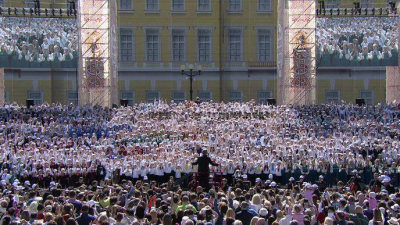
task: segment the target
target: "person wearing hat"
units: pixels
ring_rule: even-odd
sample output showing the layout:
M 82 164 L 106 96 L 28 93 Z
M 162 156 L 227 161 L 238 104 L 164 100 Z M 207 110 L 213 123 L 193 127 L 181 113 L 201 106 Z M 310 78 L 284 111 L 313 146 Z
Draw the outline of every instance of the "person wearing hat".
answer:
M 250 223 L 252 219 L 254 216 L 251 212 L 248 211 L 249 207 L 249 204 L 245 201 L 244 201 L 240 204 L 240 208 L 239 210 L 236 214 L 235 217 L 236 219 L 241 221 L 243 225 L 250 225 Z
M 374 192 L 370 192 L 368 197 L 366 198 L 369 204 L 369 209 L 374 210 L 378 205 L 378 203 L 376 197 L 376 193 Z
M 391 217 L 389 221 L 388 222 L 389 225 L 399 225 L 399 219 L 395 218 L 396 217 Z
M 400 205 L 396 203 L 397 204 L 392 205 L 389 210 L 390 215 L 396 217 L 400 212 Z
M 198 157 L 196 161 L 191 164 L 194 165 L 198 165 L 198 177 L 199 185 L 206 189 L 210 188 L 209 187 L 209 174 L 210 170 L 209 169 L 209 165 L 216 166 L 218 166 L 218 164 L 213 162 L 209 156 L 208 158 L 207 151 L 208 150 L 204 150 L 201 152 L 202 156 L 200 157 Z
M 387 194 L 391 194 L 395 193 L 395 190 L 392 184 L 391 183 L 391 179 L 389 178 L 384 178 L 382 182 L 383 182 L 383 186 L 382 188 L 386 190 L 389 193 Z

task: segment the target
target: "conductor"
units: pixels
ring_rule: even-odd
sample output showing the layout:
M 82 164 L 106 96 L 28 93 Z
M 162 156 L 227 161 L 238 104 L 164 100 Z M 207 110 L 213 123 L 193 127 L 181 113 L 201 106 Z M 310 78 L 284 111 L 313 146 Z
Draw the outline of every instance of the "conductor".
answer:
M 198 165 L 199 179 L 199 183 L 203 188 L 208 189 L 209 187 L 209 164 L 213 165 L 214 166 L 218 166 L 218 164 L 214 163 L 207 154 L 207 150 L 203 150 L 202 152 L 202 156 L 198 157 L 196 161 L 197 162 L 193 162 L 192 165 Z

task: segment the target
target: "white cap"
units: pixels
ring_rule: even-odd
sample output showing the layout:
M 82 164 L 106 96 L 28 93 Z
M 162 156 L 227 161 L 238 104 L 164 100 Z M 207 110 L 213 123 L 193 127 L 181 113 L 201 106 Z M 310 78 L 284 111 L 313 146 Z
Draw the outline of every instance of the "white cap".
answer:
M 260 216 L 264 217 L 268 215 L 268 210 L 265 208 L 261 208 L 258 213 L 259 213 Z
M 394 218 L 396 217 L 391 217 L 391 219 L 387 222 L 391 225 L 399 225 L 399 223 L 398 219 Z
M 370 192 L 369 195 L 370 198 L 375 198 L 376 197 L 376 193 L 374 192 Z
M 50 184 L 50 186 L 55 186 L 57 184 L 53 181 L 51 181 Z
M 269 174 L 269 179 L 272 179 L 273 178 L 273 174 Z
M 386 178 L 383 180 L 383 183 L 389 183 L 390 181 L 390 179 Z
M 271 182 L 270 187 L 276 187 L 277 183 L 276 185 L 276 182 Z
M 295 181 L 294 177 L 290 177 L 289 180 L 289 181 L 293 182 L 291 181 Z
M 255 182 L 257 183 L 261 182 L 261 179 L 260 178 L 256 178 Z
M 235 200 L 234 199 L 233 204 L 234 209 L 237 209 L 238 208 L 240 204 L 239 201 Z
M 88 200 L 88 204 L 91 208 L 92 207 L 96 204 L 94 200 L 90 200 L 89 202 Z
M 182 224 L 183 224 L 187 221 L 191 219 L 187 216 L 184 216 L 182 219 L 181 225 Z
M 395 205 L 391 206 L 391 209 L 395 211 L 399 211 L 400 209 L 400 208 L 399 204 L 393 204 Z

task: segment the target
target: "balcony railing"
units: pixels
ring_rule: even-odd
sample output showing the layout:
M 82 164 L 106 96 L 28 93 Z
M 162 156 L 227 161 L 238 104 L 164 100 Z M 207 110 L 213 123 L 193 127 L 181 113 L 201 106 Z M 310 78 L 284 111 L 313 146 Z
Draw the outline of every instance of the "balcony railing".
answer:
M 31 61 L 28 61 L 23 58 L 19 59 L 19 58 L 8 55 L 3 54 L 1 55 L 0 56 L 0 67 L 9 68 L 49 68 L 53 69 L 70 68 L 77 68 L 78 66 L 78 62 L 77 58 L 75 58 L 71 60 L 64 61 L 60 61 L 57 59 L 50 61 L 44 60 L 46 61 L 39 62 L 35 60 Z
M 184 61 L 182 62 L 177 62 L 168 62 L 167 63 L 161 62 L 119 62 L 120 69 L 129 69 L 129 68 L 142 70 L 147 68 L 150 69 L 162 69 L 179 70 L 180 66 L 183 65 L 188 66 L 191 62 Z M 239 62 L 223 62 L 222 65 L 224 67 L 245 69 L 250 68 L 273 68 L 277 66 L 277 61 L 241 61 Z M 206 70 L 213 70 L 219 69 L 215 62 L 193 62 L 194 66 L 200 65 Z
M 256 61 L 254 62 L 248 62 L 247 65 L 249 67 L 276 67 L 277 63 L 276 61 Z

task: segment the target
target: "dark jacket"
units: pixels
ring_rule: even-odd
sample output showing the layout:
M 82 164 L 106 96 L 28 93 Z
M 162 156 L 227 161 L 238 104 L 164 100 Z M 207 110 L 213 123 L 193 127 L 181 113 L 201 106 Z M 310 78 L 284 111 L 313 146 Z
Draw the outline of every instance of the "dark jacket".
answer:
M 88 213 L 84 212 L 86 213 L 82 213 L 76 220 L 77 221 L 79 225 L 90 225 L 91 222 L 96 220 L 96 217 L 88 214 Z
M 218 164 L 214 163 L 207 155 L 203 155 L 200 157 L 198 157 L 197 161 L 191 164 L 196 165 L 198 165 L 198 171 L 201 172 L 209 172 L 209 164 L 213 165 L 214 166 L 218 166 Z
M 247 210 L 243 210 L 237 213 L 236 214 L 236 219 L 241 221 L 243 225 L 250 225 L 251 219 L 255 216 Z

